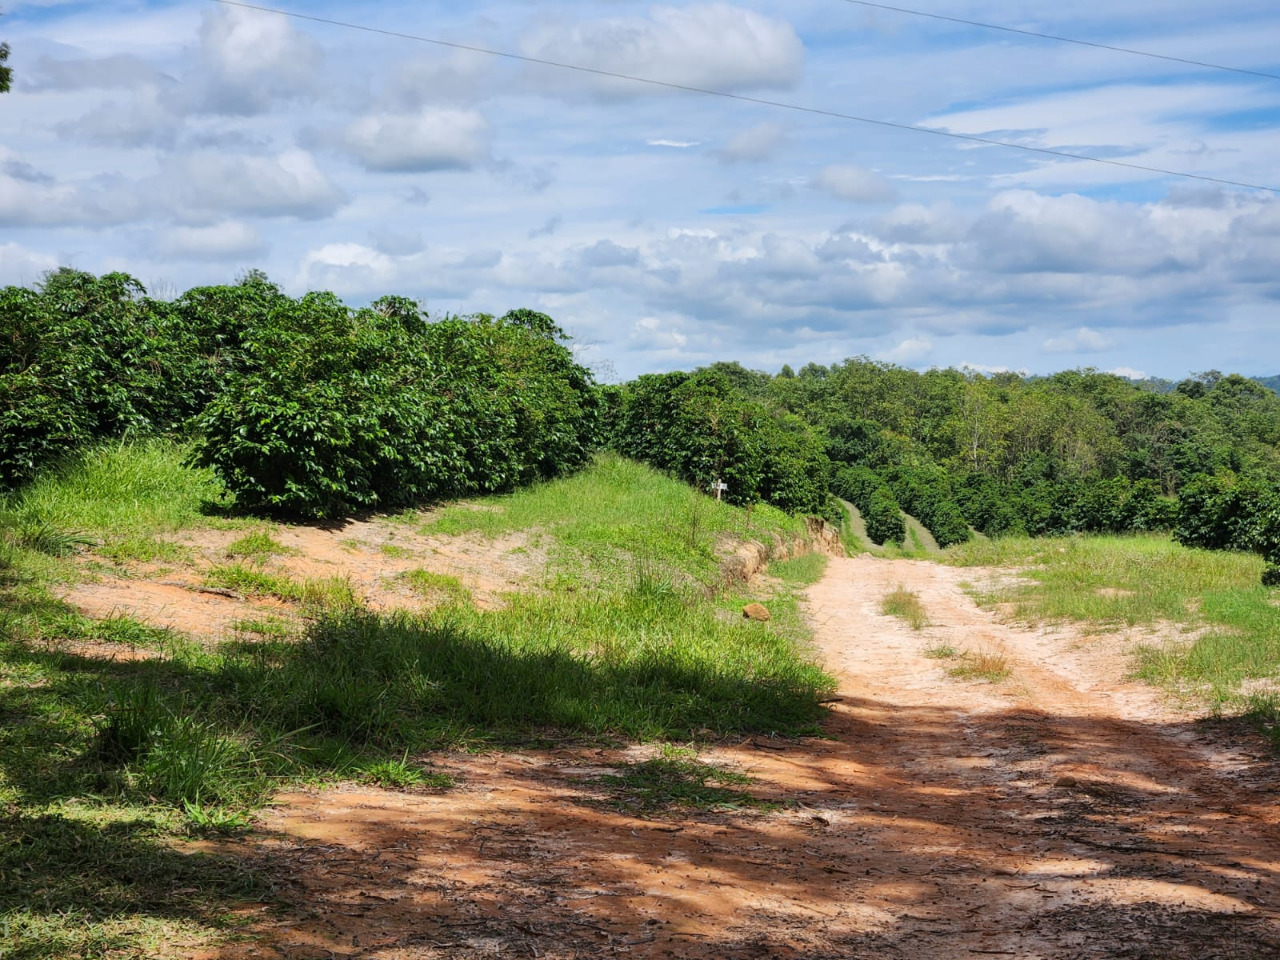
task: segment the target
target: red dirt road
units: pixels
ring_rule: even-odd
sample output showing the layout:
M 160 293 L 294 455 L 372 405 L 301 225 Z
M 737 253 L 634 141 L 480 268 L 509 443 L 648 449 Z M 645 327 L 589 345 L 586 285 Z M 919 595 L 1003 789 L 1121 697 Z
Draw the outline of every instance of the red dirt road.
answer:
M 632 818 L 605 804 L 592 778 L 645 751 L 570 751 L 446 758 L 439 766 L 457 774 L 460 787 L 438 796 L 351 788 L 286 796 L 267 814 L 253 851 L 284 884 L 292 910 L 257 925 L 262 944 L 229 947 L 224 957 L 465 958 L 497 957 L 858 958 L 1133 958 L 1280 958 L 1280 821 L 1276 765 L 1240 726 L 1205 724 L 1165 706 L 1152 690 L 1122 681 L 1125 664 L 1114 642 L 999 624 L 964 595 L 958 582 L 975 574 L 932 564 L 861 557 L 835 560 L 808 598 L 820 654 L 841 682 L 823 740 L 784 742 L 761 738 L 704 752 L 702 759 L 752 773 L 755 794 L 790 804 L 781 812 L 694 813 L 653 820 Z M 942 644 L 1005 657 L 1012 675 L 997 685 L 949 678 L 950 661 L 925 658 L 924 651 Z M 882 597 L 900 584 L 918 592 L 934 625 L 918 633 L 879 612 Z

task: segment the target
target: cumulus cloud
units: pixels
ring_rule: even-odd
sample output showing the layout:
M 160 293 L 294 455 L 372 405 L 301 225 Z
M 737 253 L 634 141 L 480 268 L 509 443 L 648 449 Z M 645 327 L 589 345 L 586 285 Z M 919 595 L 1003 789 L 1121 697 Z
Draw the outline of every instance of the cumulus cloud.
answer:
M 35 282 L 46 272 L 57 267 L 59 262 L 54 258 L 40 253 L 31 251 L 16 243 L 11 242 L 0 244 L 0 285 L 29 285 Z
M 880 359 L 903 364 L 918 361 L 926 357 L 933 352 L 934 344 L 927 336 L 914 336 L 903 341 L 893 348 L 880 354 Z
M 483 116 L 471 110 L 427 108 L 412 114 L 385 114 L 365 116 L 348 127 L 342 137 L 344 147 L 369 170 L 384 172 L 422 172 L 453 169 L 468 169 L 481 162 L 488 156 L 489 127 Z
M 739 132 L 729 139 L 715 154 L 721 162 L 728 164 L 749 162 L 758 163 L 773 159 L 785 141 L 785 129 L 779 124 L 765 122 Z
M 266 252 L 266 245 L 260 232 L 252 225 L 238 221 L 226 221 L 208 226 L 176 226 L 163 231 L 155 241 L 155 252 L 162 256 L 186 259 L 213 260 L 236 260 L 260 256 Z
M 172 82 L 172 78 L 163 77 L 155 67 L 141 58 L 131 54 L 116 54 L 109 57 L 57 59 L 46 56 L 38 57 L 23 82 L 23 90 L 28 92 L 98 90 L 113 88 L 127 88 L 151 85 L 163 79 Z
M 1088 327 L 1081 327 L 1068 336 L 1051 338 L 1043 342 L 1042 349 L 1047 353 L 1085 353 L 1098 352 L 1108 349 L 1113 345 L 1111 340 L 1101 333 Z
M 20 165 L 0 171 L 0 226 L 17 227 L 43 227 L 96 226 L 125 223 L 140 216 L 144 210 L 131 184 L 118 177 L 103 176 L 58 183 Z
M 896 190 L 890 182 L 875 172 L 851 165 L 832 165 L 822 169 L 810 181 L 814 188 L 845 201 L 869 203 L 891 201 L 896 197 Z
M 654 7 L 648 17 L 613 17 L 575 24 L 549 23 L 534 30 L 524 40 L 523 51 L 531 56 L 677 84 L 731 91 L 792 86 L 799 80 L 804 64 L 804 46 L 789 23 L 724 2 L 677 7 Z M 660 88 L 601 77 L 536 74 L 542 82 L 570 84 L 565 89 L 577 90 L 589 83 L 596 92 L 612 96 L 650 95 Z
M 1129 367 L 1118 367 L 1107 371 L 1108 373 L 1128 379 L 1133 380 L 1145 380 L 1149 378 L 1146 372 Z
M 316 219 L 331 215 L 346 202 L 346 195 L 316 164 L 310 154 L 299 150 L 290 150 L 275 156 L 241 156 L 210 152 L 193 153 L 174 158 L 167 164 L 163 177 L 164 184 L 170 190 L 179 209 L 191 214 L 211 213 Z
M 276 100 L 313 95 L 323 63 L 323 56 L 317 43 L 299 30 L 285 17 L 229 6 L 205 13 L 199 34 L 199 58 L 205 72 L 203 80 L 203 106 L 213 112 L 237 115 L 254 115 L 264 111 Z

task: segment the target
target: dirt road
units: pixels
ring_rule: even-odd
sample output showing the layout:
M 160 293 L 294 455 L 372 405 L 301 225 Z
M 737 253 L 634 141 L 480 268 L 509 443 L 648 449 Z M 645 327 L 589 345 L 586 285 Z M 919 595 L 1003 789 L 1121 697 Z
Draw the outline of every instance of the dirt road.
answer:
M 560 751 L 448 759 L 461 785 L 440 797 L 356 789 L 284 797 L 263 824 L 270 835 L 256 850 L 288 884 L 297 909 L 281 920 L 263 921 L 271 949 L 230 948 L 223 956 L 408 958 L 451 957 L 920 958 L 1280 958 L 1280 831 L 1276 766 L 1244 730 L 1202 724 L 1162 703 L 1154 691 L 1122 680 L 1126 666 L 1113 641 L 1001 625 L 967 598 L 958 583 L 975 574 L 933 564 L 862 558 L 834 560 L 808 599 L 821 655 L 841 682 L 824 739 L 791 744 L 762 738 L 705 752 L 704 759 L 752 773 L 756 794 L 788 804 L 780 813 L 702 813 L 661 820 L 636 819 L 602 803 L 592 777 L 644 751 Z M 999 684 L 954 679 L 946 670 L 956 662 L 923 655 L 944 645 L 1003 657 L 1011 674 Z M 919 632 L 879 612 L 882 598 L 900 584 L 919 593 L 933 625 Z

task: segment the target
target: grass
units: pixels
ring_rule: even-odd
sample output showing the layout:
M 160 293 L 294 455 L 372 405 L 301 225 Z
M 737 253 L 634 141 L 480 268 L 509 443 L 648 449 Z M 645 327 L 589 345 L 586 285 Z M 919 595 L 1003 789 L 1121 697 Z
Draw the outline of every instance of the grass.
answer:
M 395 580 L 406 585 L 417 595 L 425 600 L 437 604 L 468 604 L 471 600 L 470 591 L 455 577 L 422 569 L 416 569 L 398 574 Z
M 662 744 L 656 757 L 623 766 L 620 773 L 597 778 L 594 782 L 605 788 L 613 805 L 626 812 L 644 815 L 685 810 L 701 810 L 723 812 L 747 809 L 766 810 L 778 809 L 779 804 L 761 800 L 736 787 L 747 786 L 754 781 L 747 775 L 717 767 L 700 761 L 696 750 Z
M 296 602 L 312 612 L 352 609 L 360 604 L 349 580 L 343 577 L 307 578 L 300 582 L 283 573 L 237 563 L 213 566 L 206 574 L 204 580 L 206 586 L 229 590 L 249 596 Z
M 280 543 L 266 530 L 259 530 L 248 534 L 229 544 L 226 550 L 227 556 L 233 558 L 246 558 L 260 562 L 278 555 L 295 555 L 299 552 Z
M 1007 660 L 1003 655 L 989 651 L 969 652 L 958 653 L 958 664 L 947 670 L 947 675 L 957 679 L 979 680 L 994 684 L 1002 682 L 1012 674 Z
M 922 652 L 925 657 L 931 659 L 953 659 L 960 656 L 960 652 L 957 648 L 950 644 L 945 642 L 939 642 L 928 647 Z
M 717 549 L 722 539 L 748 540 L 803 539 L 806 535 L 804 522 L 763 503 L 750 511 L 718 502 L 649 468 L 612 454 L 600 454 L 589 468 L 569 478 L 527 487 L 512 494 L 486 499 L 478 510 L 475 504 L 459 504 L 430 517 L 420 531 L 426 535 L 457 535 L 475 532 L 491 538 L 514 532 L 538 532 L 549 538 L 555 547 L 557 566 L 562 569 L 581 562 L 588 576 L 611 578 L 617 566 L 627 567 L 639 560 L 676 572 L 708 588 L 716 587 L 720 564 Z
M 887 594 L 881 603 L 881 611 L 884 615 L 897 617 L 906 621 L 912 629 L 918 631 L 929 625 L 929 619 L 917 593 L 906 589 L 900 584 L 896 589 Z
M 978 598 L 987 605 L 1006 604 L 1012 617 L 1029 622 L 1076 621 L 1104 628 L 1149 627 L 1175 633 L 1163 642 L 1152 642 L 1138 651 L 1137 673 L 1141 678 L 1202 699 L 1220 710 L 1251 710 L 1264 717 L 1276 708 L 1273 694 L 1255 689 L 1280 676 L 1280 607 L 1275 603 L 1277 591 L 1259 585 L 1263 561 L 1254 555 L 1188 549 L 1159 534 L 1041 539 L 1005 538 L 969 543 L 944 552 L 945 562 L 965 566 L 1009 566 L 1023 568 L 1025 581 L 989 590 Z
M 740 596 L 713 593 L 723 539 L 803 537 L 803 524 L 763 507 L 749 512 L 718 504 L 648 469 L 605 456 L 581 475 L 487 502 L 494 509 L 446 508 L 431 519 L 439 532 L 524 530 L 543 539 L 551 560 L 544 587 L 491 612 L 452 602 L 420 615 L 378 615 L 364 610 L 345 579 L 296 580 L 272 564 L 279 544 L 256 522 L 221 519 L 219 489 L 207 474 L 181 466 L 181 448 L 134 444 L 97 451 L 0 503 L 0 852 L 0 956 L 183 957 L 237 933 L 226 917 L 237 902 L 266 896 L 260 881 L 235 862 L 184 852 L 188 838 L 232 835 L 245 829 L 250 811 L 286 783 L 359 779 L 401 789 L 446 788 L 449 778 L 408 760 L 439 748 L 540 744 L 555 740 L 701 742 L 751 733 L 787 736 L 817 733 L 831 679 L 809 660 L 796 592 L 821 574 L 825 557 L 802 557 L 773 564 L 769 624 L 742 621 Z M 82 560 L 34 550 L 11 532 L 32 521 L 119 544 L 120 559 L 142 558 L 175 530 L 206 523 L 243 529 L 230 559 L 206 571 L 210 585 L 299 604 L 306 619 L 251 618 L 234 625 L 242 636 L 213 649 L 125 618 L 90 621 L 58 599 L 58 583 L 79 577 Z M 721 805 L 746 804 L 730 775 L 671 755 L 637 770 L 625 790 L 635 797 L 700 797 Z M 144 660 L 113 660 L 75 653 L 67 640 L 127 644 L 159 653 Z M 407 578 L 416 588 L 462 600 L 461 583 L 420 570 Z

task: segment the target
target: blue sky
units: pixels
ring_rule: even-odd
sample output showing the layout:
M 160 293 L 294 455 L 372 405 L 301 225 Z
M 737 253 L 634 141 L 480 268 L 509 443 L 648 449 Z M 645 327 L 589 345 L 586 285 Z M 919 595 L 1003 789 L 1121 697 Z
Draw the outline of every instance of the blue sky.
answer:
M 763 370 L 865 355 L 918 368 L 956 365 L 1044 372 L 1079 366 L 1172 377 L 1213 367 L 1258 375 L 1280 372 L 1280 195 L 1236 189 L 607 80 L 202 2 L 8 2 L 0 33 L 11 45 L 16 87 L 0 99 L 0 283 L 31 283 L 56 264 L 132 273 L 161 295 L 259 267 L 292 292 L 330 288 L 355 305 L 389 292 L 421 298 L 432 313 L 539 308 L 556 317 L 606 379 L 733 358 Z M 830 0 L 653 4 L 567 1 L 530 3 L 283 3 L 298 12 L 857 115 L 1280 187 L 1280 82 L 953 25 Z M 1081 0 L 915 0 L 919 9 L 1280 74 L 1280 8 L 1272 0 L 1085 2 Z

